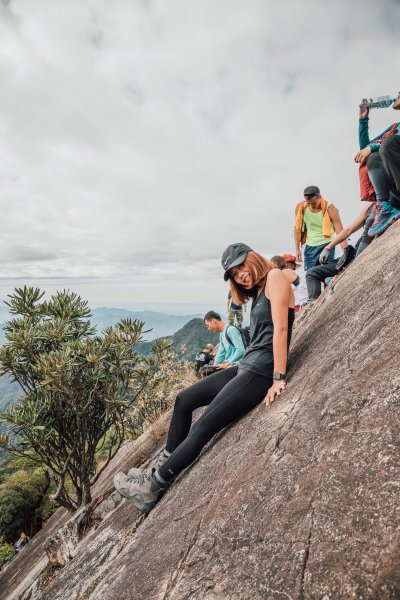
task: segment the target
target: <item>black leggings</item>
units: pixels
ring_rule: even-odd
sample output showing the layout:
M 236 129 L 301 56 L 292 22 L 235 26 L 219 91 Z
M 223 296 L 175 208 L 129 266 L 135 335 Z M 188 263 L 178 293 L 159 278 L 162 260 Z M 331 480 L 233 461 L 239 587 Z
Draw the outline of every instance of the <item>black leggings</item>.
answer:
M 159 469 L 159 474 L 164 480 L 169 481 L 192 463 L 200 453 L 202 449 L 213 436 L 236 419 L 242 416 L 262 401 L 272 383 L 272 377 L 261 376 L 245 370 L 238 371 L 238 367 L 229 367 L 209 376 L 181 392 L 177 396 L 168 435 L 166 450 L 172 453 Z M 209 406 L 204 412 L 191 429 L 192 415 L 193 411 L 202 406 Z

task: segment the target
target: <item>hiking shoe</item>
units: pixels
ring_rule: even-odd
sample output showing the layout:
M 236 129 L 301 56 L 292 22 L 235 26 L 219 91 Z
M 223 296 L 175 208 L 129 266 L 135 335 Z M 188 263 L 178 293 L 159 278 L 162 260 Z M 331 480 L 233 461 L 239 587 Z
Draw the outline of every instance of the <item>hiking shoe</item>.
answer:
M 156 457 L 156 458 L 152 464 L 151 462 L 150 468 L 153 469 L 158 470 L 161 466 L 171 454 L 165 448 L 162 453 Z M 128 471 L 127 475 L 129 476 L 137 474 L 138 469 L 137 468 L 133 468 Z
M 376 213 L 374 221 L 372 225 L 368 231 L 368 236 L 373 237 L 381 234 L 395 221 L 400 217 L 400 211 L 395 208 L 388 202 L 384 201 L 376 204 Z
M 168 488 L 170 482 L 165 482 L 159 476 L 156 480 L 155 473 L 155 469 L 130 469 L 131 475 L 128 476 L 121 472 L 114 476 L 114 484 L 115 488 L 122 497 L 132 501 L 141 512 L 146 513 L 150 511 L 154 506 L 163 492 Z

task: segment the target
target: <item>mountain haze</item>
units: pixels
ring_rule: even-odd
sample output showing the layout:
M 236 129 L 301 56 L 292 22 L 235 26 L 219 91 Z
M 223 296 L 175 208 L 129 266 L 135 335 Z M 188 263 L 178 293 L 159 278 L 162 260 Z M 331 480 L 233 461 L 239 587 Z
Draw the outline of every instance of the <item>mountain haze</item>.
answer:
M 185 325 L 189 320 L 202 315 L 186 315 L 182 316 L 174 315 L 153 311 L 131 311 L 125 309 L 102 307 L 92 309 L 93 316 L 91 319 L 92 323 L 96 326 L 99 332 L 110 326 L 114 325 L 122 319 L 136 319 L 145 322 L 144 330 L 151 330 L 143 336 L 145 340 L 153 340 L 157 338 L 169 336 Z
M 6 410 L 10 406 L 17 403 L 20 395 L 22 391 L 18 383 L 12 382 L 8 374 L 0 377 L 0 412 Z

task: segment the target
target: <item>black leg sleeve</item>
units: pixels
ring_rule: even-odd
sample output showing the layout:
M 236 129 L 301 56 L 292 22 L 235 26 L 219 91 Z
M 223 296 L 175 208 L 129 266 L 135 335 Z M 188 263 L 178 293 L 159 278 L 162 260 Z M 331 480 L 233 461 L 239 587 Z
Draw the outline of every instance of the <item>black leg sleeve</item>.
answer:
M 310 300 L 315 300 L 320 296 L 321 292 L 321 286 L 324 281 L 327 277 L 331 277 L 337 275 L 338 272 L 336 268 L 337 260 L 331 262 L 324 265 L 317 266 L 310 269 L 306 272 L 306 279 L 308 294 Z

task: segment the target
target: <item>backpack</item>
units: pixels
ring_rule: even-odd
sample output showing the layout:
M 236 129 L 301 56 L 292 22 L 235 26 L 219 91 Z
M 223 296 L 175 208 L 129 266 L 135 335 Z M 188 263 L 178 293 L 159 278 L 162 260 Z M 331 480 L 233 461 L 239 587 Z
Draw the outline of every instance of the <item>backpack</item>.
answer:
M 234 345 L 231 339 L 228 334 L 228 328 L 233 327 L 239 331 L 245 349 L 247 348 L 250 342 L 250 327 L 239 328 L 234 325 L 230 325 L 226 328 L 225 333 L 225 337 L 226 339 L 230 345 Z

